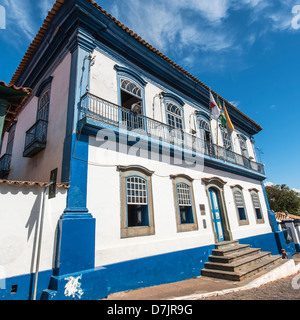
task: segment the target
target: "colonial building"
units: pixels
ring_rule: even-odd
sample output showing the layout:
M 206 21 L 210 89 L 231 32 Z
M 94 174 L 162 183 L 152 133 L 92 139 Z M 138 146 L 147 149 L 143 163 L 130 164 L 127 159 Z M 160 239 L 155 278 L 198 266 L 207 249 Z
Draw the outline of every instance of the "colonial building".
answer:
M 266 177 L 263 164 L 258 163 L 254 138 L 263 128 L 196 78 L 123 25 L 92 0 L 57 0 L 12 78 L 10 85 L 32 88 L 32 95 L 14 117 L 5 119 L 0 165 L 1 178 L 11 181 L 27 181 L 48 182 L 52 171 L 57 169 L 57 182 L 68 186 L 64 212 L 55 212 L 57 228 L 49 229 L 45 241 L 53 243 L 47 252 L 43 251 L 38 287 L 38 297 L 45 299 L 61 299 L 65 298 L 100 299 L 109 293 L 182 280 L 199 276 L 217 243 L 235 240 L 278 255 L 285 244 L 283 235 L 278 229 L 274 214 L 269 209 L 263 184 Z M 33 252 L 28 246 L 20 259 L 16 245 L 10 242 L 9 250 L 18 262 L 4 265 L 6 272 L 6 286 L 2 297 L 11 299 L 11 286 L 21 284 L 14 298 L 26 299 L 31 295 L 33 271 L 25 266 Z M 209 94 L 227 110 L 234 127 L 233 133 L 219 119 L 213 120 Z M 29 235 L 22 224 L 16 232 L 28 242 Z M 71 283 L 76 284 L 73 295 L 65 294 Z M 1 247 L 5 249 L 5 237 L 0 235 Z M 9 167 L 4 160 L 9 157 Z

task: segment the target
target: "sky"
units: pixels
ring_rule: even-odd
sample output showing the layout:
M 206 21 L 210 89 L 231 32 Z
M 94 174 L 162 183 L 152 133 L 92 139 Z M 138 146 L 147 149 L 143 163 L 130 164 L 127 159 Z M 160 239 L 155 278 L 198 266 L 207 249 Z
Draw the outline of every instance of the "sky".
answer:
M 140 36 L 230 102 L 263 127 L 263 131 L 255 136 L 259 159 L 266 166 L 267 182 L 275 184 L 285 184 L 300 191 L 300 25 L 300 0 L 141 0 L 97 0 L 97 3 Z M 0 80 L 8 83 L 22 59 L 28 47 L 45 19 L 55 0 L 0 0 Z

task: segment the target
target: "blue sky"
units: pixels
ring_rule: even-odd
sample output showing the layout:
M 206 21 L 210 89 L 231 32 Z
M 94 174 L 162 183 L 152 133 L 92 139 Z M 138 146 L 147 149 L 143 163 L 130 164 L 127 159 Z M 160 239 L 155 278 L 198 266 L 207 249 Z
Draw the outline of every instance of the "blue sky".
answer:
M 300 27 L 300 19 L 297 15 L 297 11 L 292 12 L 293 7 L 300 4 L 300 0 L 146 0 L 98 0 L 98 4 L 139 35 L 229 101 L 262 126 L 264 130 L 255 137 L 256 145 L 264 153 L 261 154 L 262 162 L 266 165 L 267 181 L 278 184 L 286 184 L 295 189 L 300 189 L 300 100 L 299 96 L 300 90 Z M 0 4 L 6 9 L 6 29 L 0 29 L 0 79 L 8 83 L 55 0 L 0 0 Z

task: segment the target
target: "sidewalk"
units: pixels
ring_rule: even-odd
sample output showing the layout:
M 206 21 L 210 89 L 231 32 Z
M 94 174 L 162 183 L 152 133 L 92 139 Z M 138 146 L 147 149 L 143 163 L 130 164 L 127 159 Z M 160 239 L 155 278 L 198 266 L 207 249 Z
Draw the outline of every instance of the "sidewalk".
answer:
M 294 255 L 293 260 L 285 261 L 280 265 L 268 272 L 261 272 L 254 277 L 240 282 L 235 282 L 205 277 L 201 277 L 175 283 L 162 285 L 153 287 L 135 290 L 127 292 L 123 292 L 112 294 L 105 300 L 196 300 L 208 296 L 220 295 L 231 292 L 250 289 L 256 287 L 256 288 L 267 283 L 281 279 L 300 272 L 300 253 Z

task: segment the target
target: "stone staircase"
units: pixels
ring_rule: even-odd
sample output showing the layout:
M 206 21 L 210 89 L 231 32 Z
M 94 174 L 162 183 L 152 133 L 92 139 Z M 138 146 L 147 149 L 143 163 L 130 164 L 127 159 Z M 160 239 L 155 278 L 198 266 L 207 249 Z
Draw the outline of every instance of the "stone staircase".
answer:
M 252 248 L 248 245 L 241 244 L 237 241 L 227 241 L 216 244 L 216 249 L 212 251 L 212 254 L 209 258 L 209 262 L 205 263 L 205 268 L 201 271 L 201 275 L 204 276 L 227 280 L 234 281 L 242 281 L 264 270 L 267 270 L 282 263 L 282 259 L 281 256 L 275 256 L 268 252 L 261 252 L 261 249 Z

